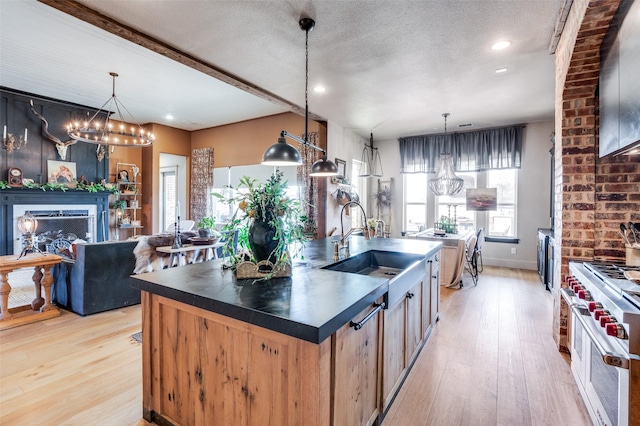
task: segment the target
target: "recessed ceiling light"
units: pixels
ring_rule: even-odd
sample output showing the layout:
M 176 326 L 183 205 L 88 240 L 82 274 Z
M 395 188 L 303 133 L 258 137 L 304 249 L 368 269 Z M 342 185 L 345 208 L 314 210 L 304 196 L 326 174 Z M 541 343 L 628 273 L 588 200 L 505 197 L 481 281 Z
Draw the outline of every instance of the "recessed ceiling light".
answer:
M 169 114 L 168 114 L 164 117 L 168 120 L 172 120 L 174 119 L 173 115 Z
M 323 86 L 317 85 L 319 86 L 315 86 L 313 90 L 317 93 L 324 93 L 326 90 L 327 89 Z
M 504 67 L 503 68 L 499 68 L 495 70 L 495 73 L 503 73 L 507 72 L 508 68 Z
M 510 46 L 511 44 L 511 42 L 506 40 L 502 40 L 504 41 L 501 41 L 494 43 L 491 47 L 492 50 L 502 50 Z

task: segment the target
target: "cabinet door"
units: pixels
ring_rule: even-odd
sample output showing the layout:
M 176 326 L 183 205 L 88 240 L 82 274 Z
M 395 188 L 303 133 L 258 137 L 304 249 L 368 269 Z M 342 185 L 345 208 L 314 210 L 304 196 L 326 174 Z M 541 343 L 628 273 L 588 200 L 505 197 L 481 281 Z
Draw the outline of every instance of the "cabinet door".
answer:
M 379 311 L 357 330 L 348 323 L 335 333 L 333 345 L 335 353 L 334 362 L 334 416 L 332 424 L 337 425 L 372 425 L 377 420 L 379 413 L 379 380 L 380 364 L 381 312 Z M 372 306 L 354 318 L 352 322 L 360 322 L 377 307 Z
M 425 279 L 423 283 L 422 296 L 422 328 L 423 340 L 431 331 L 432 325 L 431 304 L 431 296 L 432 290 L 431 281 L 431 277 L 433 269 L 433 263 L 434 259 L 433 257 L 427 261 L 426 265 L 426 275 Z
M 404 374 L 405 368 L 404 342 L 405 330 L 406 305 L 404 300 L 400 300 L 395 305 L 384 311 L 384 331 L 383 346 L 384 350 L 383 359 L 382 389 L 383 401 L 383 410 L 387 409 Z
M 405 299 L 406 307 L 406 334 L 405 357 L 405 366 L 409 366 L 416 354 L 423 337 L 422 328 L 422 296 L 423 280 L 420 280 L 408 291 Z

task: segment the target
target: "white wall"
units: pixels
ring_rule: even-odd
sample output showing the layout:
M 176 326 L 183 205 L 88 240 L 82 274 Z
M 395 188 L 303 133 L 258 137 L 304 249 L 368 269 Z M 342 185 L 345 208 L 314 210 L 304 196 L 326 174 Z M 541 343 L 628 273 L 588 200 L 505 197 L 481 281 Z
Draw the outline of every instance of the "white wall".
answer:
M 550 137 L 554 123 L 548 122 L 531 123 L 526 126 L 523 136 L 523 164 L 519 174 L 517 199 L 518 203 L 518 213 L 517 224 L 519 243 L 515 244 L 485 242 L 483 249 L 484 264 L 526 269 L 536 269 L 537 228 L 548 228 L 550 224 L 550 153 L 551 146 Z M 399 238 L 403 229 L 402 208 L 403 186 L 403 178 L 400 172 L 400 162 L 399 145 L 397 140 L 388 140 L 375 143 L 380 151 L 383 164 L 384 175 L 383 180 L 394 178 L 394 192 L 392 196 L 392 207 L 393 213 L 390 230 L 392 238 Z M 375 185 L 371 185 L 369 192 L 371 197 L 376 189 Z M 511 248 L 516 248 L 516 255 L 511 254 Z M 433 197 L 429 197 L 429 202 L 433 203 Z
M 327 132 L 327 157 L 333 161 L 338 158 L 346 161 L 346 166 L 348 178 L 353 181 L 361 178 L 351 176 L 351 165 L 353 159 L 360 160 L 364 144 L 368 142 L 368 139 L 355 134 L 352 130 L 344 128 L 334 123 L 329 122 Z M 335 228 L 336 232 L 334 235 L 340 234 L 340 215 L 342 206 L 337 203 L 335 199 L 335 193 L 338 187 L 328 179 L 327 184 L 326 230 L 328 235 Z M 366 194 L 359 194 L 362 203 L 366 211 L 367 216 L 371 216 L 371 212 L 370 207 L 367 202 L 369 198 Z M 349 229 L 348 219 L 344 219 L 345 229 Z

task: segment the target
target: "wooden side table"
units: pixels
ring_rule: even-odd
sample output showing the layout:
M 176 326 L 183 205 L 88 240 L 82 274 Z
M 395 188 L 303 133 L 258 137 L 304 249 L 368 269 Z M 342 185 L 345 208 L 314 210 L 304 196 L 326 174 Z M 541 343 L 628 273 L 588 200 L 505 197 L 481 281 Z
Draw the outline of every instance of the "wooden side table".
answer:
M 0 274 L 1 278 L 0 291 L 0 330 L 8 329 L 21 325 L 59 316 L 60 312 L 51 302 L 51 285 L 53 281 L 50 271 L 52 266 L 62 262 L 62 256 L 51 254 L 30 253 L 19 259 L 17 255 L 0 256 Z M 8 302 L 11 287 L 8 280 L 8 274 L 14 270 L 28 267 L 34 267 L 33 279 L 35 291 L 35 297 L 31 304 L 9 309 Z M 44 299 L 42 295 L 42 287 L 44 287 Z
M 224 242 L 217 242 L 214 244 L 202 245 L 186 244 L 179 248 L 175 249 L 170 246 L 157 247 L 156 250 L 161 253 L 169 254 L 169 262 L 168 267 L 173 267 L 174 263 L 178 266 L 184 266 L 187 262 L 186 256 L 189 256 L 193 259 L 197 259 L 201 250 L 205 250 L 204 260 L 217 259 L 217 253 L 215 249 L 224 245 Z M 163 260 L 162 268 L 166 267 Z

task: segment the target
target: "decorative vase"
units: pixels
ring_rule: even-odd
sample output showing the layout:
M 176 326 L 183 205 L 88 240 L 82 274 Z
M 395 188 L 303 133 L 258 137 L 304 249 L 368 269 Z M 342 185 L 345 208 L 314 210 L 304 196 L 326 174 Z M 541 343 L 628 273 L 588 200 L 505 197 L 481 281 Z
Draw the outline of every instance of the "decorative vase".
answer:
M 256 261 L 259 262 L 263 260 L 267 260 L 275 265 L 278 256 L 274 251 L 278 245 L 278 241 L 274 239 L 276 233 L 276 229 L 272 225 L 267 222 L 254 218 L 251 222 L 248 232 L 248 240 L 251 251 Z
M 199 237 L 204 238 L 210 238 L 211 236 L 211 230 L 207 228 L 200 228 L 198 229 Z

